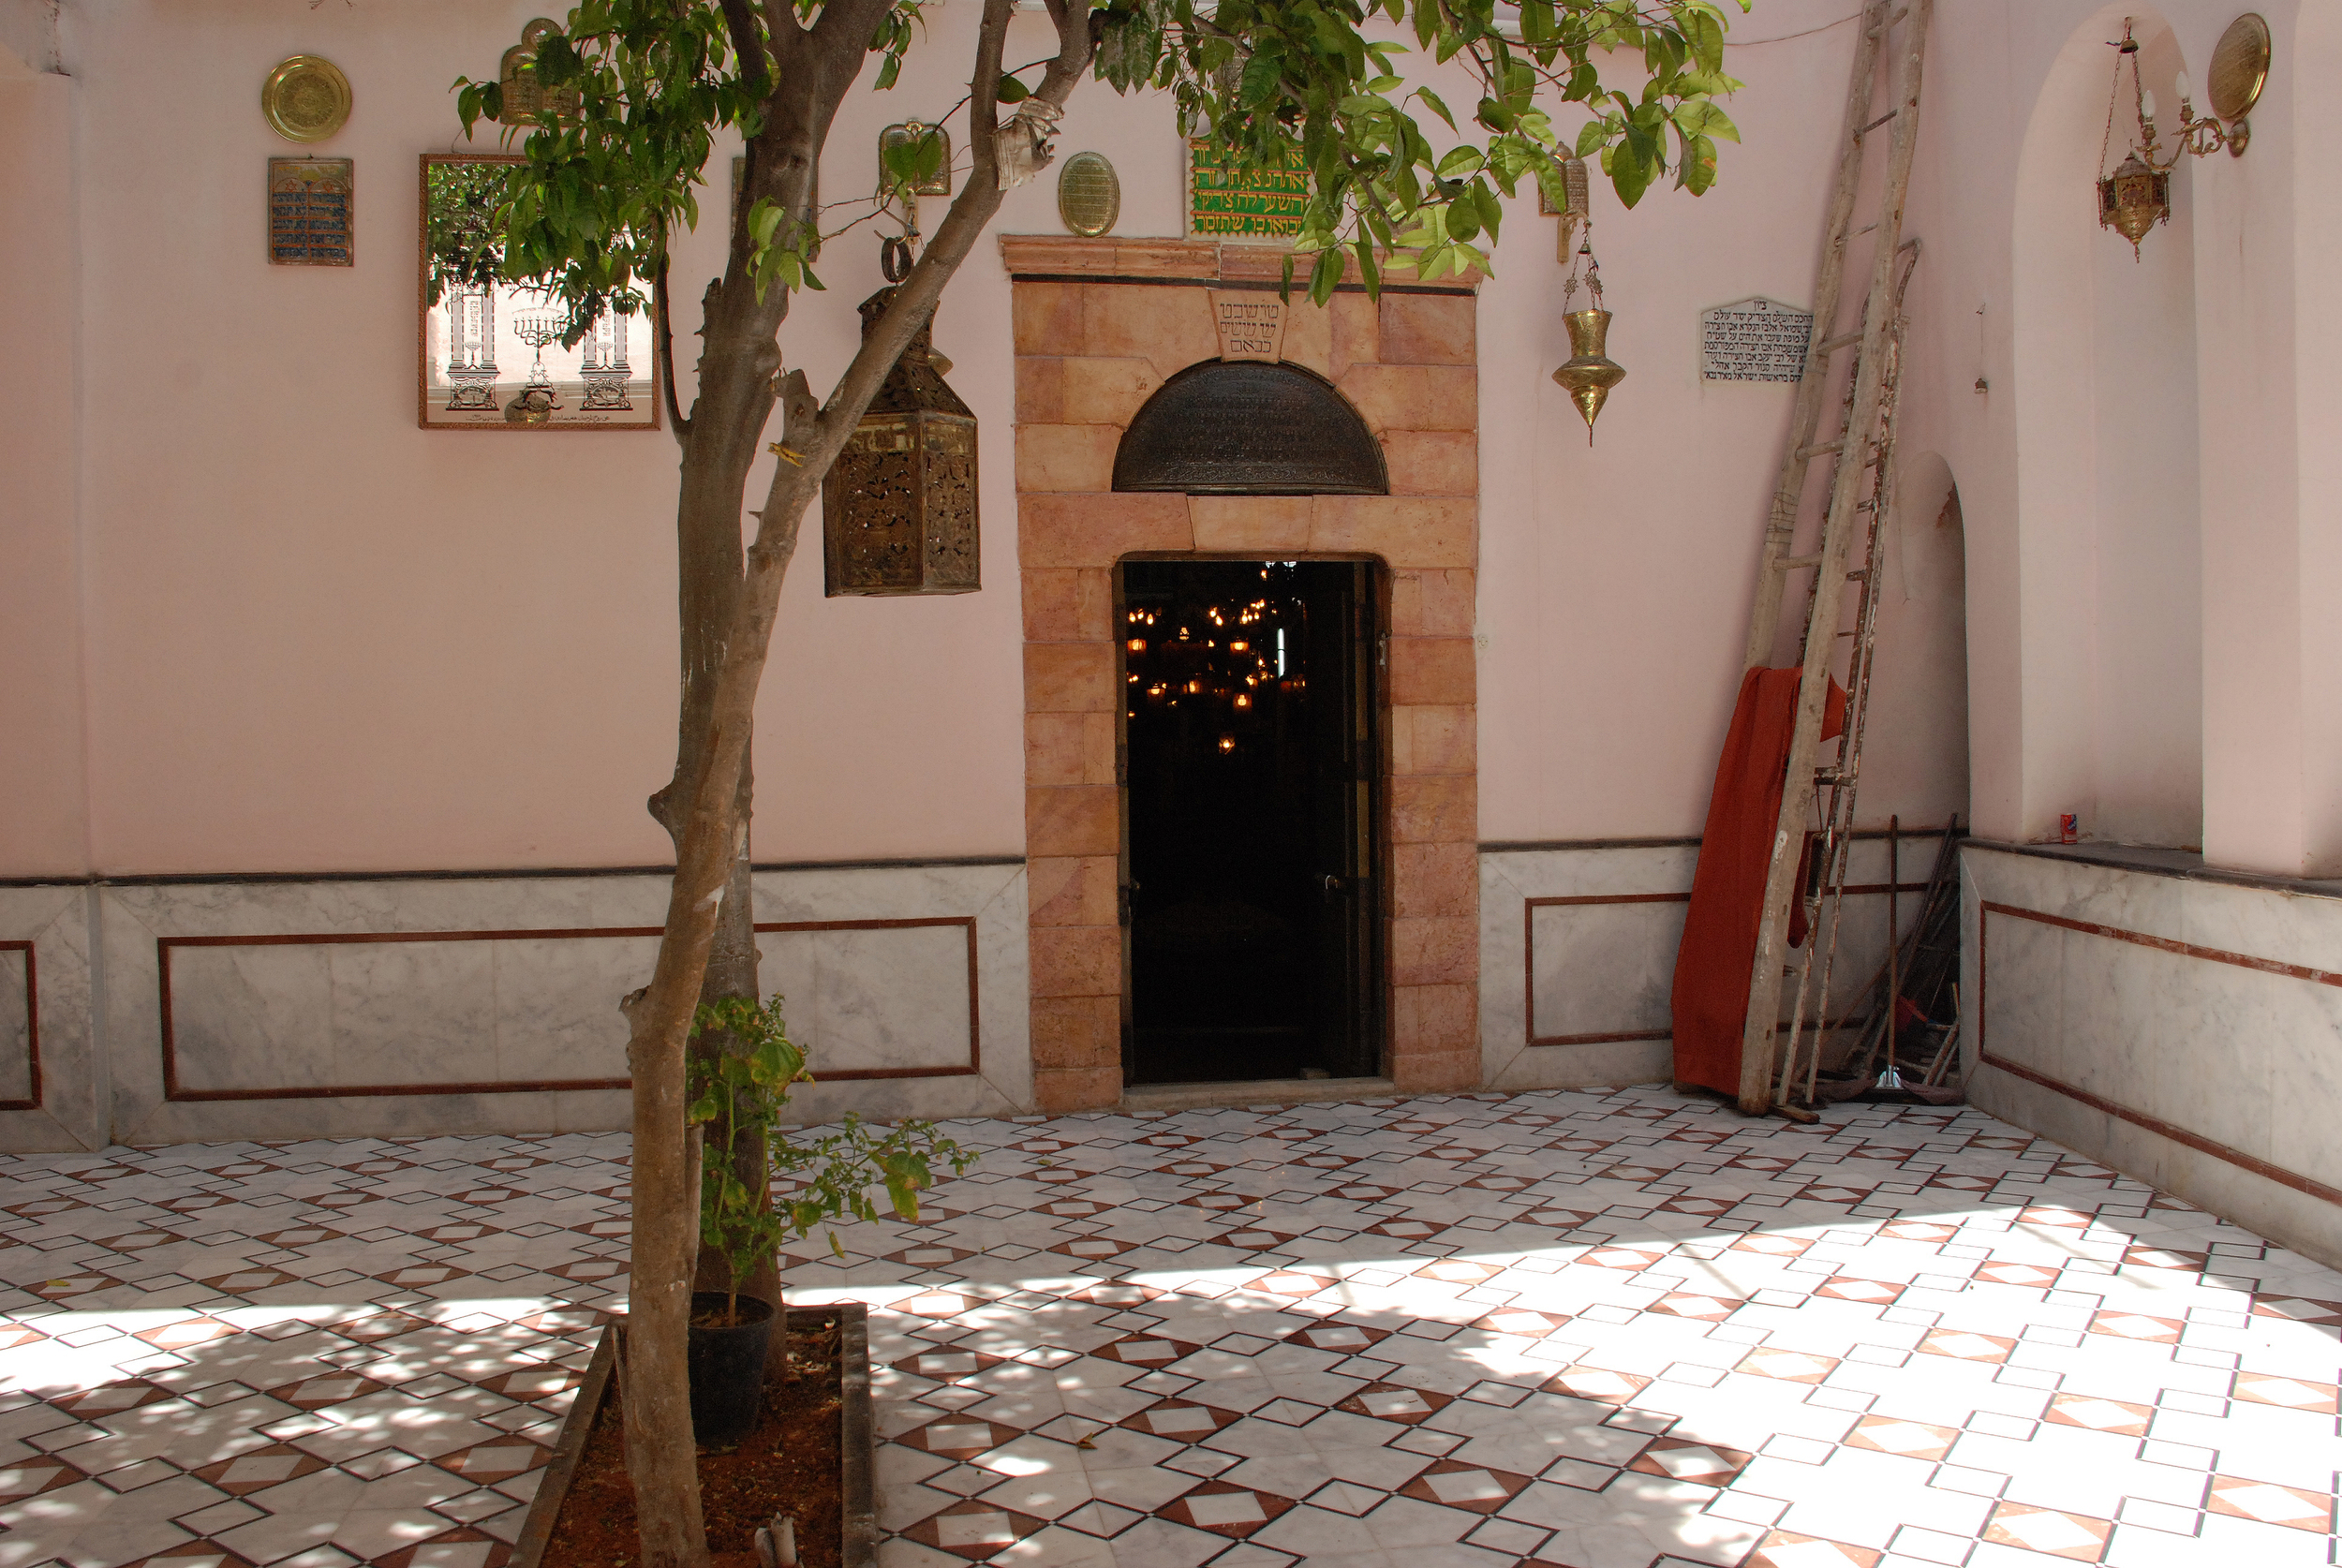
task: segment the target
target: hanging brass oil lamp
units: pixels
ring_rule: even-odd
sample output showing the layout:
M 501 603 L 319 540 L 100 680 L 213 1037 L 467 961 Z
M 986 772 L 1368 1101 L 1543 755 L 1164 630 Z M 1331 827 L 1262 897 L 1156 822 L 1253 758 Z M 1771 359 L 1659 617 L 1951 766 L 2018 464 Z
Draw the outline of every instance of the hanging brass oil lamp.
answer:
M 2133 39 L 2131 20 L 2126 18 L 2124 37 L 2119 41 L 2099 165 L 2102 173 L 2097 183 L 2098 217 L 2101 227 L 2113 229 L 2133 244 L 2135 260 L 2141 259 L 2140 243 L 2157 222 L 2168 223 L 2170 213 L 2170 178 L 2167 166 L 2159 170 L 2151 163 L 2157 146 L 2152 126 L 2152 104 L 2139 78 L 2139 44 Z M 2139 142 L 2111 173 L 2104 170 L 2118 107 L 2123 73 L 2127 66 L 2131 77 L 2136 118 L 2140 132 Z
M 2134 245 L 2134 259 L 2142 259 L 2140 247 L 2144 235 L 2158 222 L 2168 223 L 2170 213 L 2170 176 L 2167 171 L 2152 170 L 2133 152 L 2111 173 L 2097 181 L 2100 227 L 2112 228 Z
M 1587 424 L 1591 447 L 1594 423 L 1612 388 L 1624 378 L 1627 371 L 1606 356 L 1607 333 L 1613 314 L 1603 307 L 1603 288 L 1597 264 L 1591 250 L 1590 226 L 1564 288 L 1564 319 L 1573 356 L 1553 373 L 1553 377 L 1569 394 Z M 1567 309 L 1579 286 L 1579 264 L 1582 264 L 1591 303 L 1588 309 L 1574 312 Z
M 2162 157 L 2155 95 L 2143 87 L 2139 75 L 2140 47 L 2132 36 L 2132 19 L 2126 19 L 2124 37 L 2119 43 L 2100 164 L 2103 171 L 2118 105 L 2123 71 L 2127 65 L 2132 81 L 2137 140 L 2122 163 L 2097 182 L 2100 226 L 2114 229 L 2134 244 L 2134 259 L 2141 259 L 2140 243 L 2154 224 L 2170 221 L 2170 172 L 2184 154 L 2202 157 L 2223 149 L 2241 156 L 2251 137 L 2246 117 L 2266 81 L 2270 56 L 2268 24 L 2255 13 L 2237 17 L 2221 39 L 2213 59 L 2212 116 L 2198 116 L 2185 71 L 2174 81 L 2180 102 L 2179 125 L 2169 157 Z

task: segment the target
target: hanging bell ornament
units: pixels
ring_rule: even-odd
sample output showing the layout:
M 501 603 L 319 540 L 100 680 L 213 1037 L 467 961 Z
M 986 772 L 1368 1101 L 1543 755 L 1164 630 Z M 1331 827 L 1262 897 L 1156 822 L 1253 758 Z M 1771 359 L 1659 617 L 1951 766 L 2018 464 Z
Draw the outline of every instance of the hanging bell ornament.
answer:
M 1594 424 L 1611 389 L 1626 377 L 1626 370 L 1606 356 L 1607 332 L 1613 315 L 1602 306 L 1603 291 L 1596 262 L 1593 259 L 1589 239 L 1579 254 L 1587 263 L 1586 282 L 1592 298 L 1589 309 L 1566 313 L 1564 319 L 1573 356 L 1553 373 L 1553 379 L 1567 392 L 1586 422 L 1591 447 Z M 1565 307 L 1579 286 L 1575 268 L 1565 287 Z

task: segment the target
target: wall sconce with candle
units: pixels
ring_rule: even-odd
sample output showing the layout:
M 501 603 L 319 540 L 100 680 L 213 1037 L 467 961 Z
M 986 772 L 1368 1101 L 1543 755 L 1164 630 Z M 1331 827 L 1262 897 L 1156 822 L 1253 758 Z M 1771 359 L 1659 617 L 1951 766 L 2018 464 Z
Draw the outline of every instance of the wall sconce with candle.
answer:
M 2161 157 L 2155 96 L 2141 81 L 2131 19 L 2126 19 L 2111 91 L 2106 137 L 2102 143 L 2097 195 L 2099 224 L 2116 229 L 2133 244 L 2135 259 L 2145 233 L 2157 222 L 2169 222 L 2170 173 L 2183 154 L 2202 157 L 2223 148 L 2240 156 L 2250 141 L 2247 116 L 2265 84 L 2271 57 L 2271 35 L 2263 18 L 2247 12 L 2232 22 L 2215 49 L 2211 75 L 2211 117 L 2196 115 L 2186 73 L 2179 72 L 2175 84 L 2180 102 L 2180 125 L 2169 157 Z M 2130 153 L 2111 173 L 2103 172 L 2126 64 L 2131 73 L 2138 139 Z

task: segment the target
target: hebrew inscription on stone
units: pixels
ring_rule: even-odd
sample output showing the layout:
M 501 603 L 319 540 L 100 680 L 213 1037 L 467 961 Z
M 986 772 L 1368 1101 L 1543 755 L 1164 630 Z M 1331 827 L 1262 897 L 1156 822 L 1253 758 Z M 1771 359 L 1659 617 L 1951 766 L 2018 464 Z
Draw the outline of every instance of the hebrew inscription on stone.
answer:
M 1763 297 L 1753 297 L 1701 312 L 1702 379 L 1795 383 L 1801 379 L 1813 327 L 1813 314 Z
M 1281 359 L 1285 327 L 1285 305 L 1273 291 L 1208 290 L 1223 361 L 1251 360 L 1273 362 Z

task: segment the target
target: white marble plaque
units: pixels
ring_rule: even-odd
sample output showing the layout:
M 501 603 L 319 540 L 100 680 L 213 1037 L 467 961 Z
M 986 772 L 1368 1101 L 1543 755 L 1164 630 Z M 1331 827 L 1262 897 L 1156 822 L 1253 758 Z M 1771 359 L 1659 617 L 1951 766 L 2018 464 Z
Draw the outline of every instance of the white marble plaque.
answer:
M 1701 312 L 1702 379 L 1797 383 L 1801 377 L 1814 323 L 1813 313 L 1763 297 L 1753 297 Z

